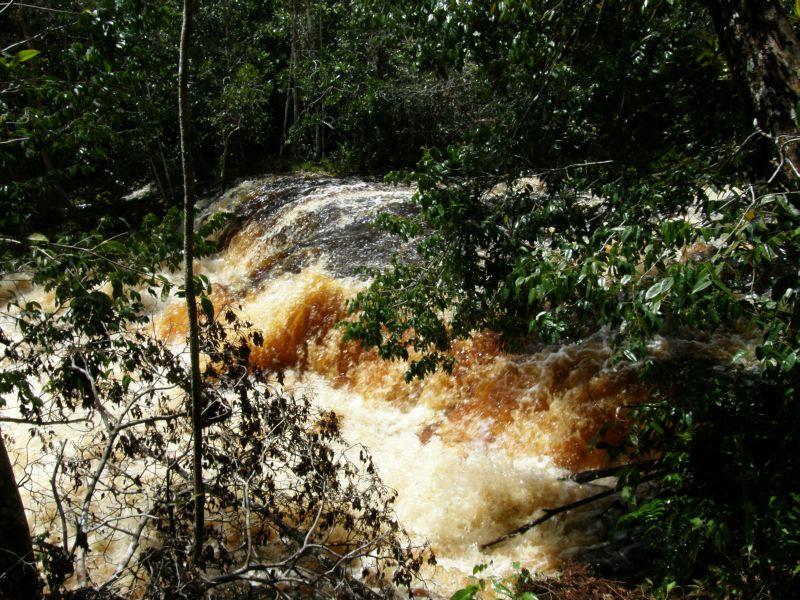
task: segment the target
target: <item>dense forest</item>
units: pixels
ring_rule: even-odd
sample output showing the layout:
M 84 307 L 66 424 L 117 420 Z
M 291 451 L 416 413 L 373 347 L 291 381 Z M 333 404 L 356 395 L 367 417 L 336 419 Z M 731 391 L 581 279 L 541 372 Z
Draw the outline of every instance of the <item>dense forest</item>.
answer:
M 800 3 L 774 0 L 513 0 L 482 2 L 451 0 L 7 0 L 0 6 L 0 432 L 19 425 L 42 451 L 52 530 L 32 532 L 24 465 L 5 447 L 20 440 L 0 437 L 0 598 L 369 598 L 418 595 L 459 598 L 790 598 L 800 581 L 800 303 Z M 596 560 L 590 575 L 564 563 L 561 578 L 516 564 L 511 575 L 485 576 L 485 564 L 449 590 L 424 585 L 439 550 L 410 534 L 394 509 L 397 492 L 383 482 L 368 447 L 353 453 L 335 413 L 283 384 L 287 362 L 261 360 L 272 339 L 240 306 L 226 305 L 199 260 L 217 255 L 246 224 L 247 208 L 201 215 L 199 207 L 247 178 L 266 175 L 355 178 L 410 190 L 410 208 L 373 215 L 397 254 L 331 311 L 347 357 L 368 355 L 400 366 L 397 385 L 410 388 L 464 369 L 464 345 L 491 336 L 501 353 L 525 355 L 605 337 L 612 368 L 634 375 L 637 400 L 619 404 L 584 440 L 595 462 L 566 465 L 584 493 L 547 507 L 480 546 L 488 562 L 495 547 L 590 504 L 603 505 L 603 549 L 634 543 L 641 562 L 628 570 Z M 184 350 L 153 332 L 152 306 L 173 300 L 185 307 Z M 75 456 L 54 428 L 96 425 L 97 440 Z M 95 537 L 116 527 L 128 540 L 103 567 Z M 685 351 L 663 352 L 664 340 L 680 340 Z

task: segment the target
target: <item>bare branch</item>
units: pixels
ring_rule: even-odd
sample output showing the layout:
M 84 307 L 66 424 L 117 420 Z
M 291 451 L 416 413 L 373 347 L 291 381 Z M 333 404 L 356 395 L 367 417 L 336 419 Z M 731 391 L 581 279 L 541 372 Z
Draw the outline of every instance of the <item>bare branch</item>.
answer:
M 106 589 L 118 579 L 124 573 L 138 548 L 142 534 L 149 519 L 151 518 L 149 514 L 149 506 L 150 504 L 149 497 L 146 496 L 145 507 L 139 519 L 137 528 L 133 534 L 131 541 L 122 559 L 118 565 L 113 575 L 104 583 L 100 586 L 99 591 L 101 592 Z
M 544 515 L 531 522 L 524 525 L 487 543 L 481 545 L 478 547 L 482 550 L 488 549 L 507 540 L 522 534 L 562 513 L 587 505 L 617 493 L 616 487 L 604 491 L 571 503 L 552 509 L 543 509 Z
M 61 523 L 62 537 L 62 544 L 65 552 L 68 552 L 68 530 L 66 517 L 60 495 L 56 485 L 58 470 L 62 463 L 65 447 L 67 442 L 64 439 L 59 445 L 59 449 L 52 475 L 50 481 L 51 489 Z

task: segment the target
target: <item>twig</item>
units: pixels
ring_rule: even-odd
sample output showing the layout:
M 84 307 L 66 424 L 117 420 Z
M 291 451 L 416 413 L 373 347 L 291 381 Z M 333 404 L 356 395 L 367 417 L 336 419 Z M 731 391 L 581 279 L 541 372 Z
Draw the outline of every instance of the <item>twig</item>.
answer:
M 117 567 L 113 575 L 97 590 L 101 592 L 118 579 L 128 566 L 139 545 L 141 537 L 147 522 L 150 517 L 149 510 L 149 500 L 146 496 L 145 508 L 140 517 L 137 528 L 133 534 L 131 541 L 122 560 Z
M 4 417 L 0 417 L 0 423 L 16 423 L 29 425 L 39 427 L 43 426 L 62 425 L 73 424 L 86 422 L 90 419 L 86 417 L 74 419 L 68 419 L 48 421 L 40 421 L 35 418 L 24 418 Z
M 9 0 L 0 10 L 0 15 L 4 14 L 3 13 L 14 5 L 15 0 Z
M 61 522 L 62 534 L 62 544 L 65 552 L 68 552 L 69 541 L 68 538 L 68 530 L 66 517 L 61 499 L 57 489 L 56 481 L 58 471 L 63 459 L 64 450 L 66 445 L 66 439 L 59 444 L 59 451 L 56 460 L 54 469 L 50 481 L 51 488 Z
M 615 494 L 619 492 L 617 485 L 606 490 L 571 503 L 551 509 L 542 509 L 545 514 L 537 519 L 518 528 L 500 537 L 479 546 L 481 550 L 487 549 L 511 538 L 520 535 L 560 514 L 589 504 Z M 640 478 L 638 482 L 640 484 L 647 482 L 654 479 L 660 475 L 660 471 L 653 471 Z
M 77 15 L 81 13 L 69 10 L 59 9 L 48 7 L 23 3 L 18 3 L 17 6 L 50 12 L 65 14 Z

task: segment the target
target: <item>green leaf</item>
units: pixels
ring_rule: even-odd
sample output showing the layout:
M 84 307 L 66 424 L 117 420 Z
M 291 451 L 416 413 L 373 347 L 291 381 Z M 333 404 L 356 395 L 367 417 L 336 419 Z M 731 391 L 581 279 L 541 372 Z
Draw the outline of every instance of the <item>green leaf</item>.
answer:
M 712 285 L 713 283 L 708 273 L 704 273 L 698 280 L 695 284 L 691 292 L 693 295 L 698 293 L 704 290 Z
M 728 294 L 732 294 L 732 292 L 730 288 L 723 283 L 720 279 L 716 278 L 713 281 L 714 285 L 722 291 Z
M 17 53 L 16 57 L 19 62 L 24 62 L 33 58 L 40 54 L 40 50 L 30 49 L 26 49 Z
M 745 359 L 746 358 L 748 354 L 748 350 L 744 349 L 743 349 L 741 350 L 740 350 L 735 354 L 731 360 L 731 364 L 734 364 Z
M 213 320 L 214 316 L 214 309 L 213 304 L 210 299 L 206 296 L 200 296 L 200 302 L 202 310 L 205 315 L 209 320 Z
M 492 587 L 493 591 L 498 594 L 507 598 L 511 598 L 513 600 L 515 596 L 511 589 L 501 581 L 495 581 Z
M 473 584 L 455 592 L 451 597 L 450 600 L 473 600 L 478 592 L 479 590 L 478 585 Z
M 784 358 L 782 367 L 785 372 L 790 372 L 795 365 L 797 361 L 797 355 L 794 351 Z
M 800 219 L 800 211 L 789 203 L 785 195 L 783 194 L 776 194 L 774 197 L 781 208 L 787 213 L 795 220 Z M 797 112 L 798 117 L 800 120 L 800 100 L 798 103 Z
M 29 235 L 27 239 L 32 242 L 41 242 L 46 243 L 49 241 L 47 237 L 40 233 L 35 233 L 30 235 Z
M 674 283 L 674 279 L 671 277 L 666 277 L 653 285 L 646 291 L 645 296 L 645 300 L 650 300 L 665 293 L 670 290 Z

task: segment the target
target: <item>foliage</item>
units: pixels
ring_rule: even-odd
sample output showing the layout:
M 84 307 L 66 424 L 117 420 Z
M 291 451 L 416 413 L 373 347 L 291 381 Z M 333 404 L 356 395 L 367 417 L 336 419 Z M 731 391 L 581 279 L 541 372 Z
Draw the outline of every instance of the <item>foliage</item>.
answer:
M 163 222 L 151 217 L 144 220 L 142 229 L 125 235 L 113 233 L 119 225 L 111 219 L 103 220 L 95 232 L 78 237 L 68 233 L 51 242 L 39 233 L 24 241 L 5 239 L 6 245 L 27 247 L 29 254 L 14 253 L 18 256 L 7 263 L 16 272 L 32 272 L 31 283 L 53 294 L 53 306 L 45 306 L 31 300 L 20 304 L 12 300 L 4 309 L 3 316 L 22 337 L 17 341 L 11 331 L 3 334 L 4 357 L 12 361 L 15 368 L 4 368 L 0 376 L 0 394 L 17 393 L 22 414 L 39 421 L 42 404 L 39 390 L 31 382 L 45 371 L 53 376 L 44 390 L 54 396 L 58 417 L 64 417 L 77 406 L 91 407 L 94 398 L 89 379 L 110 379 L 116 368 L 134 371 L 142 358 L 155 349 L 145 334 L 127 332 L 127 326 L 145 323 L 143 294 L 168 296 L 172 287 L 168 279 L 158 272 L 158 262 L 176 269 L 180 259 L 180 239 L 175 229 L 179 218 L 178 211 L 172 211 Z M 206 253 L 213 247 L 201 240 L 201 247 Z
M 419 164 L 414 171 L 394 178 L 417 183 L 416 216 L 383 219 L 383 226 L 418 245 L 416 261 L 395 264 L 353 301 L 346 334 L 389 359 L 410 359 L 409 378 L 452 367 L 451 342 L 484 328 L 501 332 L 509 348 L 579 339 L 603 326 L 613 332 L 618 359 L 640 363 L 653 392 L 649 401 L 631 411 L 629 436 L 610 453 L 633 460 L 619 487 L 632 510 L 626 521 L 664 529 L 664 586 L 700 579 L 710 593 L 758 596 L 788 589 L 797 577 L 796 466 L 790 449 L 798 443 L 797 387 L 800 206 L 797 175 L 786 164 L 794 139 L 783 131 L 753 128 L 754 98 L 743 96 L 730 50 L 712 26 L 714 9 L 733 2 L 509 0 L 495 3 L 413 0 L 201 2 L 192 72 L 198 171 L 208 184 L 266 154 L 290 153 L 295 160 L 334 158 L 344 169 L 379 170 Z M 7 310 L 26 342 L 0 337 L 11 367 L 0 372 L 0 394 L 18 394 L 24 418 L 40 424 L 81 410 L 100 415 L 104 397 L 119 411 L 158 375 L 179 389 L 186 381 L 177 359 L 141 332 L 148 295 L 170 294 L 170 281 L 157 273 L 178 264 L 176 215 L 168 209 L 178 195 L 174 85 L 178 6 L 177 0 L 69 0 L 54 8 L 34 0 L 0 8 L 0 175 L 0 219 L 4 271 L 29 270 L 56 298 L 51 310 L 30 302 Z M 696 338 L 734 331 L 754 338 L 755 356 L 745 352 L 731 364 L 654 361 L 652 341 L 658 336 Z M 314 439 L 306 425 L 322 418 L 256 382 L 245 390 L 265 412 L 256 418 L 235 411 L 224 395 L 214 399 L 244 425 L 265 426 L 273 409 L 290 406 L 302 416 L 289 442 L 314 445 L 339 438 Z M 126 190 L 151 180 L 157 193 L 120 200 Z M 240 471 L 219 471 L 220 506 L 232 504 L 222 491 Z M 349 468 L 322 451 L 323 472 Z M 290 455 L 281 455 L 290 471 L 311 475 Z M 91 477 L 91 463 L 77 461 L 75 477 Z M 242 447 L 241 463 L 251 470 L 256 452 Z M 181 569 L 163 572 L 166 586 L 174 585 Z M 222 334 L 209 325 L 208 338 L 225 346 Z M 215 315 L 209 301 L 200 299 L 206 319 Z M 747 5 L 789 9 L 790 2 Z M 230 346 L 232 364 L 247 359 Z M 225 460 L 211 445 L 208 461 Z M 77 536 L 68 555 L 83 548 Z
M 375 281 L 374 294 L 361 296 L 351 308 L 366 315 L 349 333 L 391 357 L 401 356 L 402 336 L 381 342 L 379 322 L 410 335 L 410 345 L 422 353 L 430 348 L 432 361 L 413 372 L 421 375 L 442 360 L 448 336 L 458 338 L 484 326 L 509 333 L 535 329 L 545 342 L 576 336 L 587 315 L 613 322 L 618 291 L 598 282 L 605 276 L 629 290 L 654 279 L 648 270 L 658 262 L 665 277 L 672 250 L 702 237 L 690 224 L 680 225 L 691 207 L 710 215 L 723 205 L 735 221 L 746 199 L 736 195 L 735 208 L 712 202 L 707 193 L 711 186 L 741 182 L 732 166 L 740 159 L 735 105 L 721 104 L 728 94 L 719 58 L 709 63 L 693 54 L 708 38 L 708 26 L 694 10 L 663 3 L 629 12 L 613 3 L 586 5 L 583 11 L 544 9 L 536 3 L 509 3 L 509 10 L 486 14 L 460 5 L 462 12 L 448 13 L 442 28 L 470 33 L 463 52 L 486 54 L 480 64 L 483 77 L 505 73 L 504 86 L 545 78 L 505 118 L 475 132 L 470 144 L 427 154 L 407 179 L 420 186 L 415 198 L 421 212 L 412 219 L 387 222 L 390 229 L 406 237 L 430 232 L 419 245 L 421 265 L 401 266 Z M 641 125 L 621 131 L 617 105 L 606 100 L 624 89 L 626 109 Z M 718 81 L 720 103 L 711 108 L 701 102 L 699 81 Z M 647 315 L 625 319 L 647 329 Z M 660 232 L 658 221 L 676 220 L 670 231 Z M 651 108 L 654 95 L 663 103 L 656 116 Z M 515 88 L 507 101 L 517 101 L 524 92 Z M 520 33 L 510 23 L 531 23 Z M 392 309 L 385 316 L 373 302 Z M 653 237 L 654 246 L 638 257 Z M 726 220 L 711 227 L 733 226 Z M 621 31 L 627 46 L 619 49 Z M 573 136 L 571 141 L 547 136 Z M 625 85 L 610 76 L 626 78 Z
M 196 63 L 193 67 L 192 112 L 199 126 L 195 128 L 198 171 L 201 176 L 204 170 L 213 173 L 223 169 L 222 160 L 227 161 L 231 145 L 246 143 L 251 147 L 273 148 L 280 135 L 278 114 L 280 73 L 285 64 L 286 33 L 277 26 L 279 2 L 231 2 L 213 1 L 199 3 L 195 35 L 198 41 L 197 48 L 193 53 Z M 224 43 L 206 43 L 206 40 L 224 40 Z M 245 160 L 247 156 L 238 156 L 239 160 Z
M 268 383 L 269 374 L 252 370 L 248 362 L 251 347 L 260 345 L 264 338 L 229 307 L 215 308 L 204 294 L 199 298 L 206 383 L 203 457 L 206 475 L 208 533 L 201 566 L 188 561 L 192 524 L 190 439 L 185 398 L 190 379 L 180 355 L 150 334 L 147 303 L 170 295 L 172 287 L 163 270 L 180 265 L 175 214 L 164 223 L 146 219 L 149 227 L 126 237 L 104 238 L 99 231 L 78 241 L 65 236 L 52 243 L 39 235 L 28 243 L 36 266 L 33 281 L 53 293 L 53 306 L 11 301 L 5 310 L 1 341 L 4 362 L 0 377 L 2 401 L 14 403 L 54 462 L 43 477 L 31 478 L 32 496 L 47 495 L 56 508 L 54 535 L 37 543 L 50 595 L 59 598 L 70 574 L 87 595 L 91 587 L 99 597 L 135 593 L 154 598 L 193 598 L 203 591 L 258 584 L 259 589 L 303 597 L 310 589 L 318 597 L 371 597 L 370 588 L 409 586 L 426 556 L 423 549 L 413 547 L 391 511 L 395 492 L 381 484 L 367 449 L 348 445 L 341 435 L 335 414 L 316 410 L 307 398 L 297 398 Z M 114 573 L 101 570 L 110 555 L 93 560 L 92 548 L 121 546 L 129 548 L 116 556 Z M 198 246 L 201 256 L 215 247 L 203 238 L 220 227 L 221 218 L 210 220 L 199 232 Z M 198 277 L 198 289 L 209 292 L 208 280 Z M 37 489 L 34 480 L 50 482 L 46 490 Z M 78 432 L 64 428 L 81 422 Z
M 798 246 L 797 178 L 782 171 L 784 147 L 746 125 L 746 114 L 736 102 L 733 82 L 702 7 L 685 3 L 604 3 L 580 5 L 510 2 L 487 12 L 462 3 L 432 12 L 431 26 L 457 38 L 461 55 L 428 53 L 435 64 L 474 60 L 501 95 L 507 85 L 514 92 L 507 115 L 476 131 L 467 144 L 427 153 L 413 173 L 395 177 L 417 183 L 417 214 L 409 218 L 384 218 L 382 225 L 402 238 L 417 240 L 418 260 L 385 270 L 349 307 L 358 319 L 345 325 L 348 336 L 392 359 L 411 359 L 407 379 L 452 366 L 450 343 L 482 329 L 501 331 L 509 348 L 575 340 L 608 326 L 620 359 L 652 366 L 652 399 L 630 413 L 631 433 L 611 454 L 647 462 L 658 457 L 657 483 L 641 485 L 651 473 L 633 467 L 621 488 L 632 509 L 627 522 L 647 522 L 655 545 L 664 550 L 663 581 L 685 584 L 697 578 L 710 594 L 752 597 L 779 593 L 797 582 L 797 508 L 792 486 L 797 468 L 789 450 L 800 441 L 800 421 L 796 410 Z M 714 333 L 737 331 L 756 338 L 755 356 L 743 353 L 748 366 L 721 364 L 710 367 L 695 358 L 690 377 L 686 365 L 654 362 L 652 342 L 656 336 L 701 338 Z M 765 147 L 772 153 L 772 166 L 765 170 Z
M 52 10 L 31 5 L 7 6 L 0 19 L 3 40 L 15 41 L 1 52 L 0 72 L 4 87 L 0 104 L 0 166 L 4 183 L 0 191 L 3 232 L 45 231 L 56 222 L 63 231 L 64 225 L 94 223 L 100 214 L 122 214 L 114 200 L 123 186 L 142 179 L 141 165 L 163 151 L 164 118 L 173 119 L 172 112 L 153 99 L 174 105 L 171 83 L 172 72 L 169 46 L 163 42 L 173 34 L 175 13 L 169 3 L 145 3 L 75 0 Z
M 514 562 L 512 572 L 508 577 L 486 576 L 482 575 L 487 569 L 486 565 L 479 565 L 474 568 L 472 578 L 474 582 L 455 592 L 451 599 L 464 600 L 475 598 L 508 598 L 518 600 L 551 600 L 555 598 L 566 600 L 640 600 L 653 597 L 638 589 L 632 589 L 621 582 L 594 576 L 586 566 L 578 564 L 565 565 L 564 569 L 559 572 L 550 574 L 532 573 Z
M 320 133 L 321 155 L 333 155 L 344 168 L 373 169 L 414 164 L 422 146 L 462 137 L 456 116 L 473 111 L 472 82 L 461 77 L 444 84 L 414 71 L 416 19 L 392 2 L 291 2 L 287 0 L 226 2 L 217 0 L 200 3 L 197 24 L 199 45 L 193 56 L 193 111 L 197 142 L 198 173 L 204 182 L 215 184 L 225 165 L 260 164 L 263 153 L 275 155 L 287 149 L 299 160 L 315 156 L 315 131 Z M 71 0 L 52 10 L 33 2 L 9 6 L 0 13 L 0 32 L 5 46 L 0 53 L 0 80 L 4 81 L 0 112 L 1 228 L 7 233 L 23 234 L 72 224 L 75 229 L 92 227 L 103 214 L 125 215 L 116 199 L 132 185 L 152 181 L 155 193 L 140 216 L 159 204 L 170 204 L 178 195 L 177 133 L 173 81 L 180 9 L 178 0 Z M 292 30 L 297 36 L 298 57 L 292 59 Z
M 200 577 L 193 585 L 197 573 L 181 572 L 182 559 L 191 539 L 191 505 L 180 488 L 155 508 L 164 544 L 145 553 L 141 564 L 151 572 L 147 595 L 156 598 L 194 597 L 198 587 L 206 589 L 237 582 L 249 582 L 290 595 L 324 597 L 370 597 L 369 587 L 409 586 L 423 562 L 423 552 L 413 547 L 393 515 L 392 506 L 396 493 L 381 483 L 366 447 L 348 445 L 340 433 L 336 414 L 316 409 L 307 398 L 298 398 L 267 385 L 267 373 L 252 372 L 247 363 L 251 347 L 261 344 L 261 334 L 237 317 L 232 308 L 222 308 L 216 321 L 206 321 L 203 335 L 205 356 L 209 357 L 203 379 L 215 382 L 206 401 L 204 460 L 210 529 L 203 560 L 219 574 Z M 181 463 L 164 455 L 163 464 L 175 464 L 178 474 Z
M 795 481 L 800 466 L 792 449 L 797 443 L 796 425 L 800 422 L 796 370 L 768 379 L 753 369 L 740 366 L 729 368 L 698 358 L 665 365 L 651 365 L 646 376 L 655 389 L 649 402 L 632 410 L 627 452 L 633 462 L 658 454 L 656 466 L 658 495 L 637 497 L 633 492 L 643 475 L 640 469 L 630 469 L 621 480 L 622 497 L 630 503 L 630 510 L 621 521 L 621 527 L 641 525 L 652 544 L 662 550 L 661 562 L 652 572 L 652 577 L 662 577 L 665 589 L 696 578 L 704 580 L 704 592 L 715 596 L 727 594 L 747 598 L 791 595 L 800 563 L 800 542 L 797 538 L 800 498 L 788 481 Z
M 537 596 L 531 592 L 519 591 L 530 579 L 531 575 L 526 569 L 520 569 L 519 563 L 514 563 L 515 574 L 505 578 L 490 575 L 489 579 L 478 576 L 488 568 L 485 564 L 478 565 L 473 568 L 473 578 L 475 582 L 457 591 L 451 596 L 451 600 L 472 600 L 482 596 L 483 592 L 490 590 L 494 593 L 494 597 L 512 600 L 537 600 Z
M 385 172 L 385 168 L 411 166 L 421 157 L 421 148 L 460 141 L 475 128 L 493 121 L 502 103 L 493 100 L 493 82 L 476 70 L 427 69 L 428 3 L 354 0 L 343 2 L 273 0 L 228 2 L 213 0 L 199 3 L 196 34 L 200 42 L 192 57 L 192 91 L 198 177 L 206 184 L 216 184 L 220 176 L 255 165 L 263 169 L 263 156 L 288 155 L 295 161 L 329 159 L 340 169 Z M 0 112 L 0 169 L 5 184 L 0 188 L 3 231 L 20 235 L 55 227 L 91 228 L 103 214 L 132 217 L 117 201 L 131 186 L 151 182 L 153 192 L 134 213 L 140 218 L 151 210 L 172 204 L 179 195 L 177 136 L 173 82 L 180 10 L 178 0 L 70 0 L 54 10 L 34 2 L 12 5 L 0 14 L 0 35 L 8 42 L 0 53 L 0 80 L 4 81 Z

